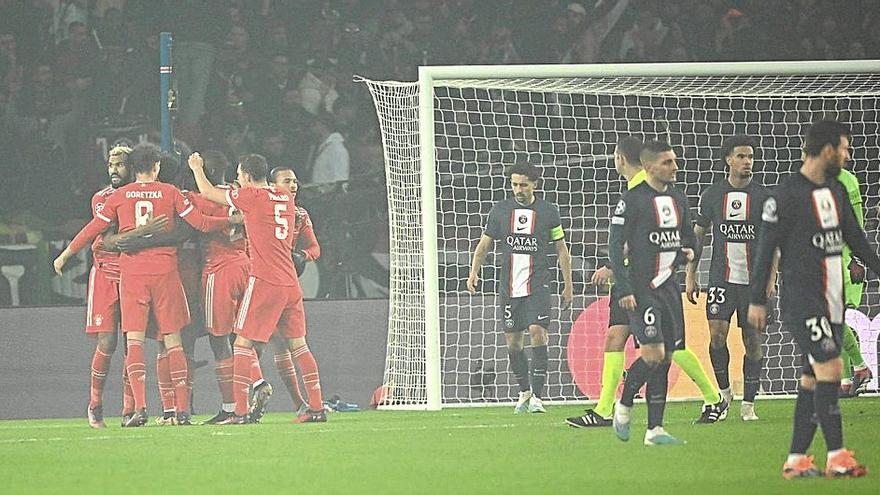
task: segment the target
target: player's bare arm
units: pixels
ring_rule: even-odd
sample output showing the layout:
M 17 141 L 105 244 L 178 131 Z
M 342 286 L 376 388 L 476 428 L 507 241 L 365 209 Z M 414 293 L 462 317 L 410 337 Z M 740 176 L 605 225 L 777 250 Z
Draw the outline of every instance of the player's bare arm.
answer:
M 566 309 L 571 305 L 573 298 L 572 263 L 570 252 L 564 239 L 560 239 L 555 242 L 556 249 L 558 256 L 564 282 L 564 286 L 562 294 L 562 309 Z
M 485 260 L 485 258 L 491 248 L 493 243 L 493 239 L 483 233 L 475 250 L 469 275 L 467 282 L 468 291 L 472 294 L 476 294 L 476 286 L 480 280 L 479 275 L 480 269 Z
M 187 161 L 190 168 L 193 172 L 200 193 L 207 199 L 215 203 L 226 205 L 227 203 L 225 190 L 214 186 L 207 177 L 204 171 L 204 161 L 198 151 L 189 156 Z
M 691 304 L 697 304 L 697 300 L 700 292 L 700 287 L 697 272 L 697 270 L 701 256 L 706 234 L 706 229 L 699 225 L 694 226 L 695 244 L 693 251 L 693 259 L 689 261 L 686 268 L 685 287 L 685 291 L 687 299 Z

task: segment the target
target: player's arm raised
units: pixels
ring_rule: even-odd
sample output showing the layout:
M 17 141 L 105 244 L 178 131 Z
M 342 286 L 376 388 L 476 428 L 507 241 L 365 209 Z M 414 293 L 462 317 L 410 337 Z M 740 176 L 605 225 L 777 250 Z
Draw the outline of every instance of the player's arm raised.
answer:
M 215 203 L 228 205 L 226 197 L 227 190 L 215 187 L 207 177 L 204 171 L 204 160 L 197 152 L 190 155 L 188 159 L 188 164 L 194 175 L 200 193 L 207 199 Z
M 103 244 L 104 248 L 110 251 L 129 251 L 133 250 L 129 246 L 141 238 L 147 238 L 150 236 L 162 236 L 167 227 L 168 220 L 165 215 L 161 215 L 154 218 L 150 218 L 145 224 L 127 232 L 121 233 L 105 233 L 103 240 Z M 143 249 L 142 247 L 137 249 Z

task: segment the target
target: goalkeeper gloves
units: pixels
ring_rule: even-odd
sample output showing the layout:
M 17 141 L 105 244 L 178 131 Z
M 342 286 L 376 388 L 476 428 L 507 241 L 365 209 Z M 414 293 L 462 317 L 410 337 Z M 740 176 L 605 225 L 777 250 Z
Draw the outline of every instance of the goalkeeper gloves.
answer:
M 303 273 L 307 259 L 305 253 L 302 251 L 294 251 L 293 256 L 293 260 L 297 276 L 299 276 Z
M 857 257 L 853 256 L 850 263 L 848 267 L 850 278 L 852 283 L 856 284 L 860 284 L 864 282 L 866 277 L 866 268 L 862 263 Z

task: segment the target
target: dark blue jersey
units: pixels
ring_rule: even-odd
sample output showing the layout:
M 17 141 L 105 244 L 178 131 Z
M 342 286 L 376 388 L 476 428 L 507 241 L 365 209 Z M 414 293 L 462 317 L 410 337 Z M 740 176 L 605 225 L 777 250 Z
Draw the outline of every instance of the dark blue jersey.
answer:
M 624 193 L 616 207 L 612 221 L 609 245 L 609 255 L 616 282 L 615 293 L 620 297 L 648 290 L 654 290 L 670 280 L 676 280 L 673 276 L 678 266 L 686 261 L 681 252 L 682 247 L 693 248 L 695 240 L 687 200 L 683 193 L 671 186 L 661 193 L 645 182 Z M 629 261 L 628 266 L 623 263 L 626 256 Z
M 695 223 L 708 230 L 712 225 L 712 257 L 710 266 L 709 285 L 724 283 L 749 285 L 751 281 L 750 275 L 754 261 L 758 235 L 761 222 L 761 212 L 764 202 L 769 196 L 769 190 L 753 181 L 744 188 L 736 188 L 726 179 L 709 187 L 701 196 L 699 213 Z
M 766 304 L 766 290 L 774 251 L 778 247 L 781 253 L 780 266 L 782 285 L 780 296 L 783 319 L 802 324 L 805 319 L 826 316 L 831 324 L 842 324 L 844 320 L 844 302 L 842 252 L 845 244 L 876 273 L 880 273 L 880 260 L 873 251 L 858 224 L 843 187 L 836 179 L 830 179 L 818 186 L 799 172 L 786 178 L 776 189 L 763 206 L 761 234 L 758 243 L 758 253 L 751 288 L 753 304 Z
M 555 242 L 564 238 L 559 211 L 555 205 L 538 198 L 531 204 L 526 206 L 520 204 L 512 197 L 496 204 L 489 213 L 487 224 L 484 234 L 499 242 L 500 246 L 502 266 L 500 289 L 503 298 L 513 298 L 529 296 L 536 290 L 549 285 L 551 265 L 555 263 L 553 257 L 556 253 Z

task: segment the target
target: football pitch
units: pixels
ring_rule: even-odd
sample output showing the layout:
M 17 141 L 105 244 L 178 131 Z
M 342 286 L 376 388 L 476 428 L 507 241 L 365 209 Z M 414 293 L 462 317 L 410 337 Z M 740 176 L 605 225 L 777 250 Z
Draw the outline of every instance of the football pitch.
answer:
M 696 402 L 668 404 L 666 429 L 689 443 L 683 446 L 645 447 L 642 443 L 646 410 L 638 403 L 634 412 L 633 437 L 627 444 L 616 439 L 611 428 L 575 429 L 564 424 L 565 417 L 581 413 L 582 406 L 549 406 L 543 415 L 514 415 L 510 407 L 447 409 L 437 413 L 376 411 L 331 414 L 326 424 L 291 425 L 292 413 L 270 412 L 259 425 L 168 427 L 151 426 L 134 429 L 120 429 L 118 418 L 108 418 L 107 430 L 91 430 L 84 419 L 0 421 L 0 492 L 6 494 L 29 493 L 432 493 L 717 493 L 880 493 L 880 398 L 841 400 L 847 444 L 873 472 L 863 479 L 782 481 L 780 471 L 789 445 L 792 400 L 766 400 L 758 403 L 759 422 L 743 423 L 738 416 L 739 402 L 733 405 L 729 419 L 716 425 L 692 425 L 700 407 Z M 811 450 L 824 468 L 824 443 L 818 433 Z

